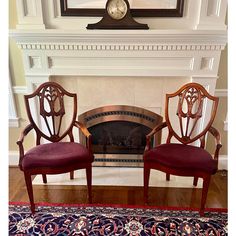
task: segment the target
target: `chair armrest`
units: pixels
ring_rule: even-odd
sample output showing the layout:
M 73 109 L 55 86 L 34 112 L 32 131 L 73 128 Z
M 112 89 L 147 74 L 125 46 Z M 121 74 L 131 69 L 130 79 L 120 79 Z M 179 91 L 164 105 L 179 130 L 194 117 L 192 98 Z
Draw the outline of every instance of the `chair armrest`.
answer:
M 146 136 L 146 146 L 144 152 L 148 151 L 149 149 L 150 151 L 151 145 L 151 139 L 154 135 L 154 134 L 158 132 L 164 128 L 167 127 L 167 123 L 166 122 L 162 122 L 162 123 L 153 128 L 153 130 L 147 135 Z
M 75 122 L 75 126 L 81 130 L 81 132 L 85 135 L 86 139 L 86 145 L 90 152 L 92 152 L 91 149 L 92 151 L 91 146 L 91 140 L 92 136 L 91 134 L 83 123 L 76 121 Z
M 83 123 L 76 121 L 75 122 L 75 126 L 81 130 L 84 135 L 88 138 L 92 135 L 91 134 Z
M 214 155 L 214 159 L 218 161 L 219 151 L 221 147 L 222 147 L 220 134 L 218 130 L 212 126 L 209 128 L 209 131 L 215 138 L 216 147 Z
M 24 150 L 23 143 L 24 139 L 27 135 L 33 128 L 33 126 L 34 125 L 30 124 L 26 126 L 21 133 L 19 138 L 17 142 L 16 142 L 19 147 L 19 157 L 20 155 L 19 162 L 19 166 L 21 170 L 22 168 L 21 164 L 24 156 Z

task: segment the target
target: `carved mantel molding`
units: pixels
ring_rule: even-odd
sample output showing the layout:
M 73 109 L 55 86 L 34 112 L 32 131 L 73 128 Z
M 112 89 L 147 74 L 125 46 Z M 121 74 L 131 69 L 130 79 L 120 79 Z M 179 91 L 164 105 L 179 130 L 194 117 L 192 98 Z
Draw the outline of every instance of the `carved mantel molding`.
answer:
M 116 31 L 108 31 L 90 32 L 82 30 L 76 32 L 69 30 L 56 30 L 52 29 L 48 30 L 10 30 L 10 37 L 14 38 L 19 46 L 23 49 L 40 49 L 38 50 L 50 49 L 49 46 L 54 45 L 58 46 L 51 49 L 73 50 L 76 46 L 81 45 L 82 48 L 90 50 L 97 48 L 99 49 L 124 50 L 123 46 L 125 45 L 130 50 L 152 50 L 157 48 L 154 46 L 162 46 L 161 50 L 188 50 L 192 49 L 203 50 L 213 50 L 217 49 L 219 50 L 223 49 L 227 41 L 227 32 L 224 30 L 215 30 L 211 31 L 205 30 L 160 30 L 138 31 L 126 31 L 122 30 Z M 99 47 L 104 45 L 108 46 L 104 48 Z M 95 48 L 89 47 L 91 44 Z M 134 46 L 139 44 L 139 48 Z
M 25 71 L 27 75 L 35 75 L 39 74 L 58 75 L 62 74 L 69 75 L 101 75 L 110 76 L 114 75 L 129 76 L 187 76 L 198 75 L 217 76 L 220 54 L 227 42 L 227 36 L 225 30 L 215 30 L 211 31 L 203 30 L 168 30 L 132 31 L 98 31 L 90 32 L 82 30 L 74 32 L 70 30 L 55 30 L 16 30 L 10 31 L 10 36 L 15 39 L 19 47 L 23 50 Z

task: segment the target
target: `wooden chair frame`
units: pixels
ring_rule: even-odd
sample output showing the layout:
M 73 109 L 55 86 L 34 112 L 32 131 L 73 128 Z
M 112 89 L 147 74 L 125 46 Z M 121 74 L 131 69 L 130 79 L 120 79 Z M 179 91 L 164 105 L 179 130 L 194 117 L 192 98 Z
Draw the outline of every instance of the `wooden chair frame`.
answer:
M 197 140 L 200 140 L 200 148 L 205 148 L 205 142 L 207 131 L 214 136 L 216 144 L 215 151 L 213 159 L 216 160 L 218 167 L 218 161 L 219 151 L 222 146 L 219 132 L 212 125 L 214 119 L 216 114 L 219 99 L 209 94 L 202 85 L 195 83 L 188 83 L 180 88 L 177 92 L 170 94 L 166 94 L 165 113 L 165 117 L 166 121 L 159 125 L 154 128 L 146 137 L 146 145 L 144 155 L 145 156 L 150 149 L 151 151 L 151 140 L 154 135 L 159 132 L 163 129 L 167 127 L 168 131 L 167 144 L 171 143 L 171 139 L 174 137 L 181 143 L 184 145 L 190 144 Z M 166 180 L 169 181 L 170 179 L 170 175 L 185 176 L 194 176 L 193 186 L 197 186 L 198 178 L 203 178 L 203 185 L 201 203 L 200 211 L 200 215 L 203 215 L 208 191 L 209 183 L 210 185 L 211 174 L 201 171 L 182 169 L 171 168 L 160 164 L 155 162 L 144 162 L 144 201 L 147 205 L 148 201 L 148 189 L 150 174 L 150 169 L 155 169 L 166 173 Z M 208 123 L 204 129 L 198 134 L 192 137 L 194 128 L 196 128 L 196 124 L 199 119 L 202 115 L 202 111 L 203 101 L 206 98 L 210 99 L 213 102 L 212 107 L 212 112 L 211 117 Z M 177 110 L 177 114 L 179 118 L 181 130 L 181 136 L 176 133 L 173 128 L 170 120 L 169 113 L 169 99 L 177 96 L 179 96 L 179 101 Z M 181 118 L 190 118 L 195 119 L 196 123 L 193 123 L 192 127 L 193 129 L 189 132 L 184 132 L 182 123 Z M 183 112 L 182 108 L 183 100 L 187 98 L 187 112 Z M 198 102 L 199 106 L 197 110 L 193 113 L 192 109 L 195 102 Z M 187 122 L 186 128 L 188 129 L 188 121 Z
M 23 143 L 25 138 L 30 131 L 34 130 L 36 133 L 36 145 L 40 145 L 41 137 L 51 142 L 58 142 L 68 135 L 70 139 L 70 142 L 74 142 L 74 139 L 72 131 L 74 127 L 78 128 L 86 138 L 86 147 L 92 156 L 91 141 L 91 135 L 85 126 L 81 122 L 76 121 L 77 109 L 77 95 L 73 93 L 69 93 L 58 84 L 54 82 L 46 82 L 39 86 L 36 91 L 29 95 L 24 96 L 27 114 L 30 122 L 24 129 L 21 133 L 17 143 L 19 147 L 19 167 L 24 173 L 25 180 L 30 202 L 32 214 L 35 212 L 35 207 L 33 194 L 32 179 L 31 180 L 32 175 L 42 174 L 44 184 L 48 182 L 46 176 L 48 174 L 58 174 L 70 172 L 70 179 L 74 179 L 74 170 L 81 169 L 86 169 L 87 182 L 88 190 L 88 199 L 90 203 L 92 200 L 91 190 L 92 174 L 92 162 L 79 162 L 75 164 L 69 166 L 65 166 L 58 168 L 35 168 L 28 170 L 23 170 L 22 166 L 22 162 L 24 158 L 24 148 Z M 40 114 L 46 121 L 46 117 L 52 117 L 53 123 L 52 128 L 45 120 L 50 135 L 47 135 L 39 129 L 32 116 L 31 110 L 30 108 L 29 99 L 33 98 L 38 96 L 39 100 L 40 108 Z M 68 127 L 62 135 L 59 134 L 61 126 L 62 118 L 65 113 L 63 97 L 65 95 L 72 98 L 74 103 L 73 110 L 73 116 L 71 122 Z M 55 130 L 54 116 L 60 116 L 59 130 Z M 55 102 L 54 98 L 59 98 L 60 110 L 56 111 L 54 108 Z M 51 109 L 49 112 L 44 109 L 44 103 L 45 98 L 47 100 Z

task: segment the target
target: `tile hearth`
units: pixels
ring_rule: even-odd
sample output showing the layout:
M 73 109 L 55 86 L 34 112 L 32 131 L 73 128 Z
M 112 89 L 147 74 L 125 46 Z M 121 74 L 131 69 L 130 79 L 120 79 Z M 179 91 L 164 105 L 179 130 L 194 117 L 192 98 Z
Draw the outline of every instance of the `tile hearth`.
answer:
M 143 186 L 143 168 L 138 168 L 116 167 L 93 167 L 92 178 L 92 182 L 93 186 Z M 153 170 L 150 176 L 150 182 L 149 186 L 158 187 L 168 187 L 189 188 L 193 188 L 193 178 L 182 177 L 176 176 L 171 175 L 170 181 L 165 181 L 165 174 L 161 172 Z M 85 170 L 76 170 L 75 173 L 75 178 L 71 181 L 69 177 L 69 173 L 57 175 L 47 175 L 47 179 L 48 181 L 47 185 L 86 185 L 86 179 Z M 33 181 L 33 185 L 44 185 L 42 179 L 42 175 L 37 175 Z M 202 179 L 199 179 L 199 182 L 197 188 L 202 188 Z

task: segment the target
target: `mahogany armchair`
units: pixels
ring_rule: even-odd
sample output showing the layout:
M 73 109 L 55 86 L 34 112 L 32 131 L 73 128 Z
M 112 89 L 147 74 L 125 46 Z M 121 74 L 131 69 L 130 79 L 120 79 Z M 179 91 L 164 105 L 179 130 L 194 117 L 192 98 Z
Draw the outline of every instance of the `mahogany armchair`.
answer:
M 166 95 L 165 114 L 165 122 L 154 128 L 146 137 L 146 145 L 143 158 L 144 162 L 144 200 L 147 205 L 148 199 L 148 189 L 150 173 L 150 169 L 155 169 L 166 173 L 166 181 L 170 180 L 170 175 L 185 176 L 194 177 L 193 185 L 197 187 L 198 178 L 203 178 L 203 183 L 202 196 L 201 200 L 200 215 L 203 215 L 211 176 L 216 173 L 218 166 L 218 159 L 219 151 L 221 147 L 220 134 L 212 125 L 214 119 L 216 114 L 218 103 L 218 98 L 210 95 L 205 89 L 204 87 L 196 83 L 188 83 L 180 88 L 176 93 Z M 155 147 L 151 147 L 151 141 L 154 134 L 167 127 L 168 129 L 168 134 L 166 142 Z M 205 147 L 205 140 L 208 132 L 214 136 L 216 143 L 214 157 L 204 149 Z M 206 100 L 210 105 L 212 110 L 205 111 L 209 116 L 207 123 L 203 128 L 201 128 L 200 121 L 206 105 Z M 177 118 L 175 121 L 170 114 L 170 101 L 176 101 L 177 113 L 176 111 Z
M 17 143 L 19 147 L 19 167 L 24 173 L 25 180 L 31 207 L 32 214 L 35 212 L 35 208 L 32 184 L 32 175 L 42 174 L 43 182 L 47 183 L 46 174 L 58 174 L 70 172 L 70 178 L 74 179 L 74 170 L 81 169 L 86 169 L 88 192 L 88 199 L 91 203 L 91 179 L 92 163 L 94 159 L 91 149 L 91 135 L 83 124 L 76 121 L 77 109 L 77 95 L 73 93 L 70 93 L 64 89 L 58 84 L 54 82 L 46 82 L 39 86 L 34 93 L 24 96 L 26 109 L 30 124 L 23 130 Z M 23 142 L 26 135 L 33 130 L 36 132 L 36 145 L 26 152 L 24 152 Z M 81 130 L 86 138 L 86 146 L 74 141 L 73 129 L 75 127 Z M 37 109 L 33 110 L 31 104 L 33 103 Z M 64 121 L 68 115 L 67 121 L 68 127 Z M 65 100 L 67 100 L 69 105 L 65 106 Z M 42 144 L 42 140 L 47 142 Z M 40 116 L 40 120 L 36 118 Z M 71 109 L 71 112 L 66 111 Z M 36 116 L 33 111 L 37 113 Z

